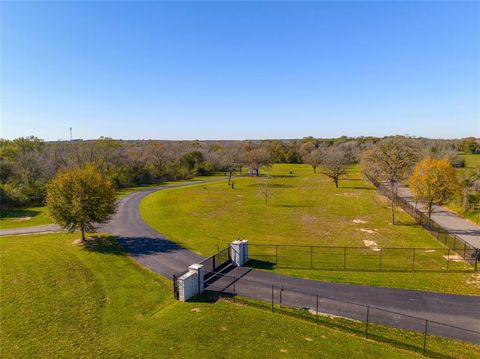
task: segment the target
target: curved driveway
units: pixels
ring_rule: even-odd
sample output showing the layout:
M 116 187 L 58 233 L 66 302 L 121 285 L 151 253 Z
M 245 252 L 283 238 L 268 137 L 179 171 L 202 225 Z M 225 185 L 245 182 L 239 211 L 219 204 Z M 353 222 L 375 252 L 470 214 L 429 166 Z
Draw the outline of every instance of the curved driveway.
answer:
M 234 269 L 227 274 L 236 277 L 236 294 L 255 299 L 270 301 L 272 294 L 272 286 L 282 287 L 323 297 L 367 305 L 447 324 L 480 332 L 480 297 L 474 296 L 455 295 L 389 288 L 332 283 L 289 277 L 243 267 Z M 120 200 L 118 210 L 111 222 L 104 226 L 99 230 L 116 235 L 128 254 L 140 264 L 165 277 L 171 278 L 173 274 L 184 271 L 189 265 L 199 262 L 203 257 L 188 250 L 167 239 L 143 222 L 138 209 L 139 203 L 147 195 L 160 189 L 217 181 L 217 180 L 198 181 L 182 184 L 145 189 L 126 196 Z M 357 319 L 363 319 L 363 315 L 356 305 L 339 305 L 330 300 L 329 310 L 319 311 Z M 311 295 L 284 292 L 283 303 L 302 308 L 315 308 Z M 438 334 L 466 340 L 480 344 L 480 335 L 467 335 L 462 332 L 439 326 L 431 332 Z M 422 324 L 417 329 L 415 320 L 408 322 L 392 315 L 388 318 L 378 318 L 378 322 L 405 328 L 421 330 Z M 277 302 L 279 293 L 275 292 L 275 298 Z M 231 285 L 227 290 L 231 290 Z

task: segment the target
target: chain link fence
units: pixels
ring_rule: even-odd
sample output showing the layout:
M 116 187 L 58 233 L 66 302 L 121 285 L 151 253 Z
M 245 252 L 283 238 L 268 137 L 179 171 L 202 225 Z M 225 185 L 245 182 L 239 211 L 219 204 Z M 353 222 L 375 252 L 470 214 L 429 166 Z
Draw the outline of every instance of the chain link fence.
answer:
M 264 269 L 276 267 L 325 270 L 379 271 L 477 271 L 479 256 L 478 250 L 465 248 L 454 250 L 447 248 L 380 248 L 346 247 L 287 245 L 255 244 L 249 243 L 249 266 Z

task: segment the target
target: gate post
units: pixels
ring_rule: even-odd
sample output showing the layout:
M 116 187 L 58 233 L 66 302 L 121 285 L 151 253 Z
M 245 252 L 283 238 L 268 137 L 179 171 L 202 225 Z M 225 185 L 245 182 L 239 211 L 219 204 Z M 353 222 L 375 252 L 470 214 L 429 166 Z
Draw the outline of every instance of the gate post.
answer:
M 203 293 L 204 289 L 204 272 L 203 265 L 199 264 L 194 264 L 189 267 L 189 271 L 178 277 L 174 275 L 174 285 L 176 286 L 176 290 L 175 295 L 178 300 L 182 301 L 186 301 L 195 296 Z
M 231 250 L 231 257 L 232 263 L 236 266 L 243 266 L 248 260 L 248 240 L 239 240 L 232 242 L 230 246 Z
M 204 270 L 203 265 L 199 264 L 193 264 L 189 266 L 189 271 L 196 273 L 197 279 L 197 283 L 196 290 L 197 294 L 202 294 L 204 290 Z

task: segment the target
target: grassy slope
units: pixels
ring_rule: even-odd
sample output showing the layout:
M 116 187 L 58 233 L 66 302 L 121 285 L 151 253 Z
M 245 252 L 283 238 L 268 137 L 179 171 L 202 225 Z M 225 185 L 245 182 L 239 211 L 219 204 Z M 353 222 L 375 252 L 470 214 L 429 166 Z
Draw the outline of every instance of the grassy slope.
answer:
M 21 209 L 4 211 L 0 211 L 0 229 L 6 229 L 35 226 L 40 225 L 51 224 L 52 221 L 48 214 L 48 209 L 44 206 L 40 206 L 36 207 L 33 207 Z M 133 192 L 148 188 L 156 187 L 160 185 L 167 185 L 179 183 L 187 181 L 170 181 L 162 183 L 141 186 L 122 188 L 117 191 L 117 197 L 121 198 Z M 212 179 L 222 175 L 223 173 L 219 173 L 214 176 L 198 176 L 189 181 Z
M 390 210 L 386 201 L 368 184 L 363 181 L 357 167 L 353 168 L 338 190 L 324 175 L 313 173 L 310 167 L 305 165 L 283 165 L 275 165 L 270 172 L 274 175 L 272 191 L 274 195 L 266 208 L 255 184 L 263 179 L 242 178 L 236 179 L 234 191 L 223 183 L 160 191 L 145 197 L 140 206 L 141 214 L 145 221 L 160 232 L 175 241 L 204 255 L 212 253 L 218 244 L 223 245 L 237 238 L 247 238 L 252 243 L 261 243 L 364 247 L 364 240 L 371 240 L 381 247 L 429 247 L 442 248 L 441 244 L 415 223 L 412 218 L 401 210 L 397 211 L 398 225 L 390 226 Z M 480 294 L 480 288 L 465 283 L 473 278 L 471 273 L 448 273 L 402 272 L 392 273 L 364 272 L 345 272 L 287 269 L 276 268 L 275 271 L 303 277 L 326 280 L 453 293 Z M 354 223 L 354 218 L 367 222 L 358 224 Z M 375 231 L 370 233 L 360 231 L 360 229 Z M 294 176 L 289 175 L 290 170 L 294 170 Z
M 418 354 L 336 330 L 247 306 L 223 302 L 212 303 L 196 302 L 185 303 L 173 302 L 170 283 L 139 267 L 122 252 L 114 240 L 104 239 L 87 249 L 72 242 L 79 234 L 49 234 L 0 238 L 2 303 L 1 308 L 2 335 L 0 340 L 2 358 L 23 358 L 118 357 L 141 358 L 178 357 L 241 358 L 245 357 L 268 358 L 276 357 L 309 358 L 322 353 L 322 357 L 352 357 L 360 355 L 366 358 L 405 358 L 421 356 Z M 479 357 L 473 346 L 452 344 L 448 341 L 435 345 L 432 349 L 447 353 L 454 347 L 460 350 L 465 358 Z

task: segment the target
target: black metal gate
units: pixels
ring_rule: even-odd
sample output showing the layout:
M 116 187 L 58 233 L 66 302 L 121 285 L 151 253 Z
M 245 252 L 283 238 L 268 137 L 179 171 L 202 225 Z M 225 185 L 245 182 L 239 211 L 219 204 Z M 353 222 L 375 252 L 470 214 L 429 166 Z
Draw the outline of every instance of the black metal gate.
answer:
M 216 273 L 217 273 L 229 266 L 231 264 L 231 260 L 230 247 L 226 247 L 210 257 L 207 258 L 199 263 L 203 265 L 204 273 L 204 280 L 207 280 Z

